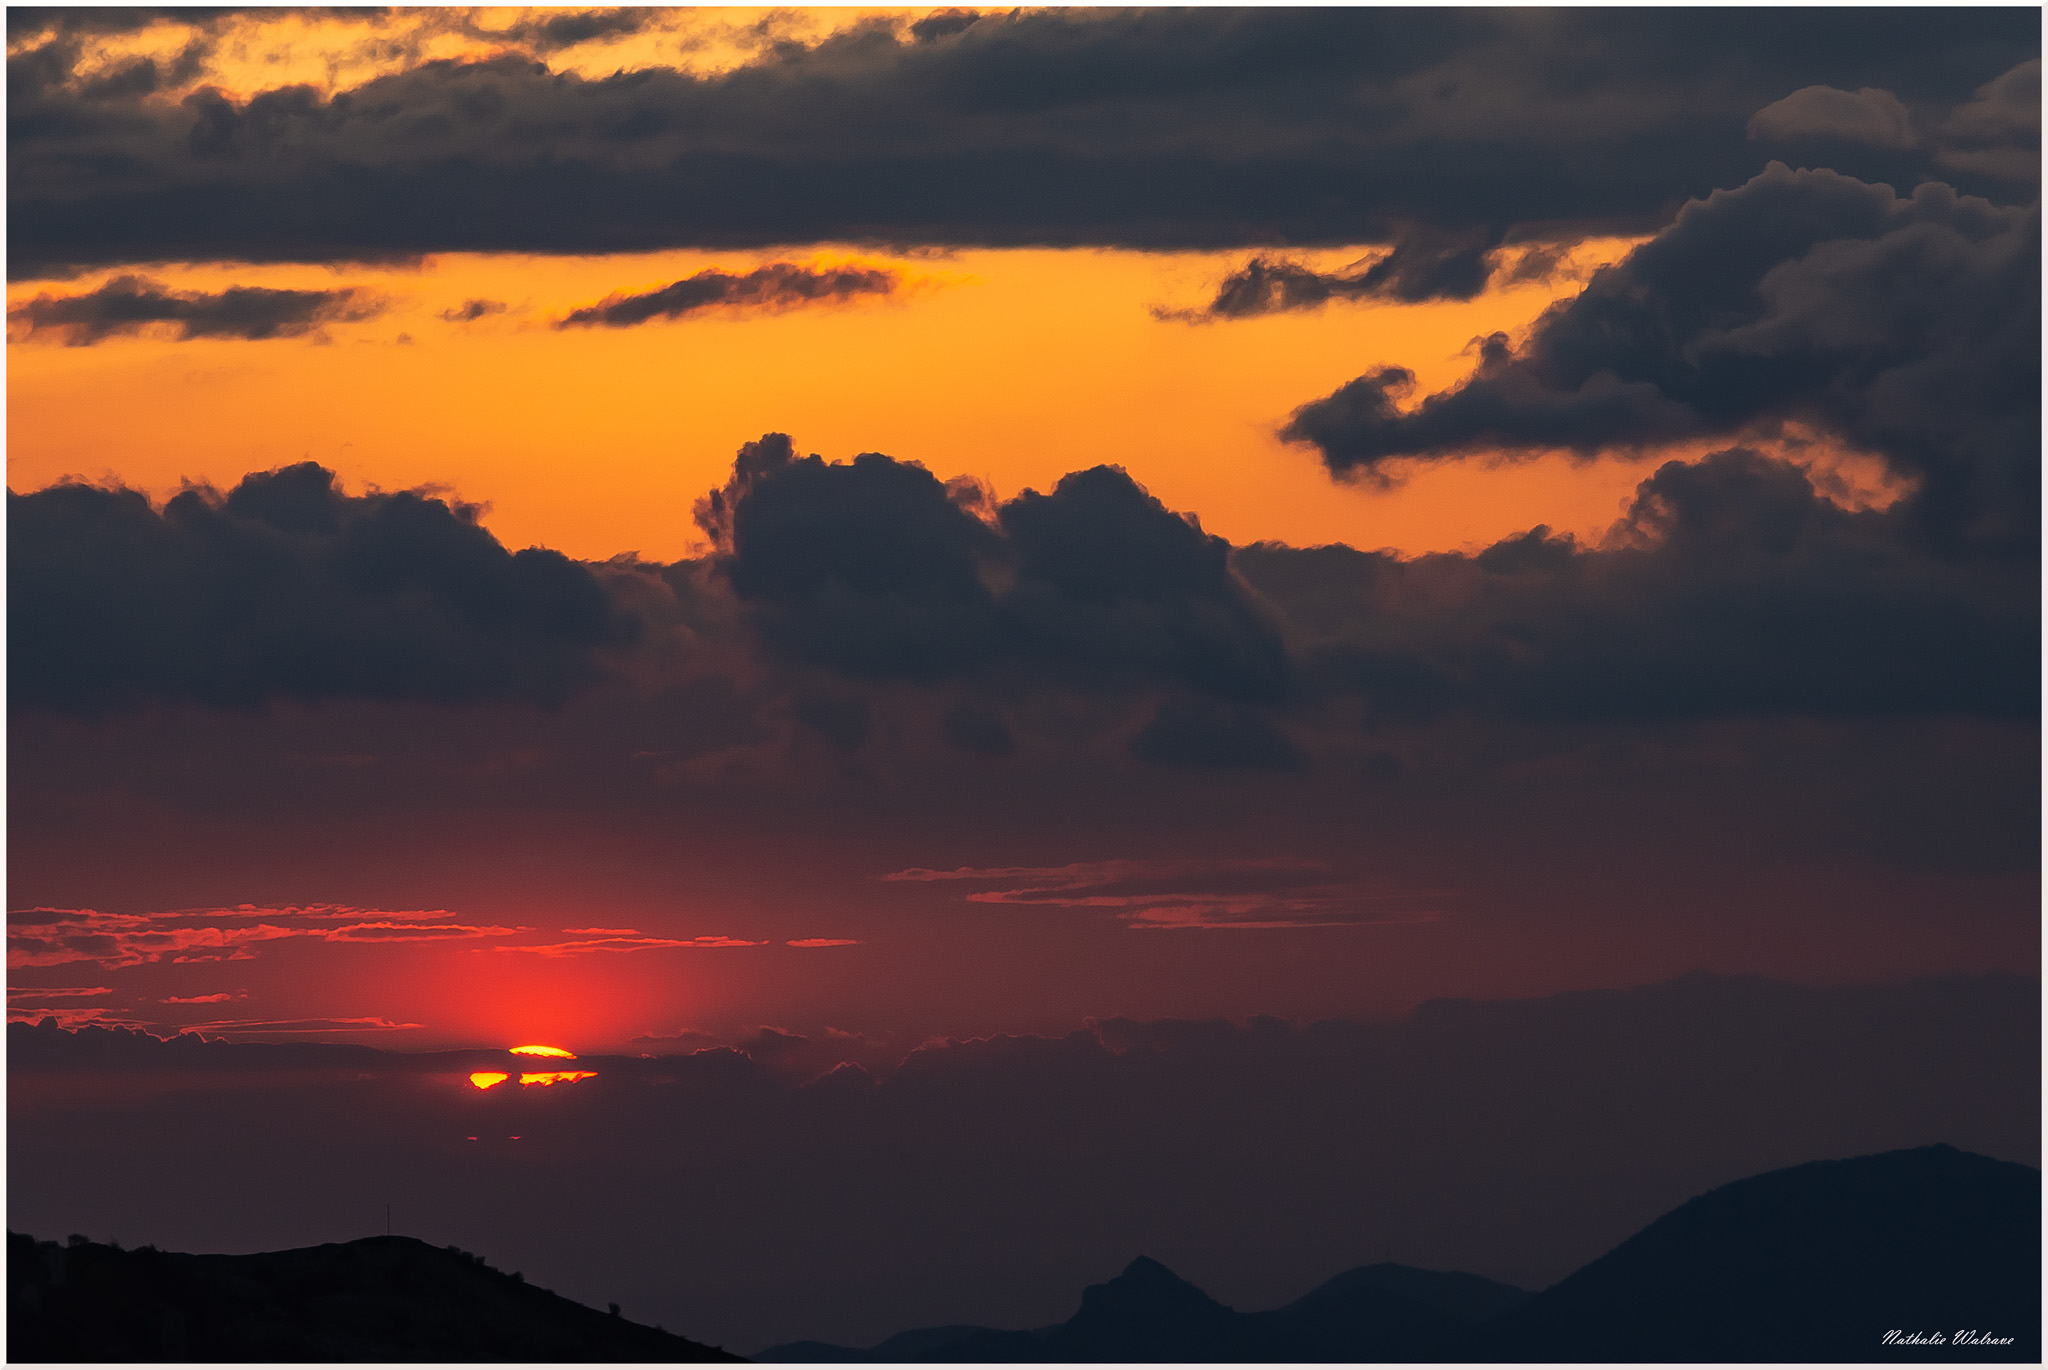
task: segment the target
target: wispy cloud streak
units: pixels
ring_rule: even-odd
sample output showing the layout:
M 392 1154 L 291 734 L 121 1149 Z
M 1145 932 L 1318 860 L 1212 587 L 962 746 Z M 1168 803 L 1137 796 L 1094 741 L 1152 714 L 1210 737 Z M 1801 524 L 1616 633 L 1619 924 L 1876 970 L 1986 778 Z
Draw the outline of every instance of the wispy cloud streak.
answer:
M 496 947 L 497 951 L 529 953 L 549 957 L 561 957 L 600 953 L 623 953 L 670 949 L 708 949 L 760 946 L 767 943 L 716 935 L 707 935 L 684 939 L 647 936 L 634 929 L 564 929 L 573 940 L 544 944 L 509 944 Z M 595 935 L 576 937 L 578 933 Z
M 1278 858 L 1229 862 L 1177 862 L 1115 860 L 1048 867 L 965 867 L 942 871 L 916 867 L 882 876 L 885 881 L 928 883 L 955 881 L 993 886 L 963 896 L 974 903 L 1108 910 L 1130 927 L 1153 929 L 1223 928 L 1268 929 L 1419 923 L 1442 919 L 1444 892 L 1393 890 L 1333 877 L 1321 863 Z
M 87 909 L 32 908 L 9 913 L 7 965 L 11 970 L 80 963 L 111 969 L 165 961 L 180 963 L 251 959 L 264 944 L 293 938 L 335 943 L 378 943 L 504 937 L 531 930 L 519 927 L 424 920 L 450 916 L 444 911 L 379 911 L 332 905 L 276 908 L 244 907 L 129 914 Z
M 661 319 L 673 319 L 715 308 L 776 312 L 812 304 L 840 302 L 864 295 L 887 295 L 901 282 L 897 274 L 887 269 L 850 266 L 815 268 L 788 263 L 772 263 L 739 275 L 710 268 L 656 290 L 635 294 L 616 293 L 593 305 L 574 311 L 554 325 L 558 328 L 597 326 L 626 327 Z

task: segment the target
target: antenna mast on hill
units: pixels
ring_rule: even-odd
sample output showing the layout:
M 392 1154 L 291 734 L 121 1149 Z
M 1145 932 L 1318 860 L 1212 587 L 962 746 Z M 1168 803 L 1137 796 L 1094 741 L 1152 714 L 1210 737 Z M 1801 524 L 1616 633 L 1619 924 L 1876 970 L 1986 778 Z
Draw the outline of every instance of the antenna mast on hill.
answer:
M 391 1217 L 392 1207 L 388 1202 L 386 1206 L 387 1228 L 387 1236 L 392 1235 L 392 1219 Z

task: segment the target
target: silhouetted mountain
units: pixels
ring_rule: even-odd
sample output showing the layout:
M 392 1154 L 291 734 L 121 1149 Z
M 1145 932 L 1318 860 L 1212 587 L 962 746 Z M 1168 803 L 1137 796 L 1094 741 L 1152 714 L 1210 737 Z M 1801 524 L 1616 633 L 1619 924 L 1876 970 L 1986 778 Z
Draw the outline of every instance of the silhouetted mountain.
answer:
M 1041 1335 L 1057 1360 L 1067 1361 L 1127 1362 L 1160 1360 L 1200 1362 L 1261 1358 L 1244 1319 L 1159 1263 L 1141 1255 L 1114 1279 L 1085 1289 L 1080 1310 L 1067 1323 Z
M 14 1361 L 276 1361 L 738 1361 L 738 1356 L 586 1307 L 487 1266 L 479 1257 L 395 1235 L 250 1256 L 194 1255 L 117 1247 L 78 1240 L 66 1246 L 8 1233 L 8 1346 Z
M 1526 1291 L 1466 1273 L 1429 1271 L 1388 1263 L 1356 1268 L 1339 1275 L 1284 1308 L 1245 1316 L 1267 1359 L 1311 1361 L 1360 1359 L 1362 1348 L 1372 1348 L 1373 1360 L 1431 1360 L 1472 1324 L 1518 1306 L 1532 1297 Z
M 963 1326 L 927 1328 L 898 1334 L 866 1351 L 818 1342 L 793 1343 L 764 1350 L 755 1359 L 790 1362 L 1158 1362 L 1431 1359 L 1477 1319 L 1518 1305 L 1530 1297 L 1526 1292 L 1479 1277 L 1386 1264 L 1347 1271 L 1284 1308 L 1251 1314 L 1235 1313 L 1154 1260 L 1139 1256 L 1117 1278 L 1085 1289 L 1080 1310 L 1066 1323 L 1030 1332 Z
M 1692 1200 L 1486 1329 L 1472 1349 L 1475 1358 L 1524 1360 L 1861 1361 L 1897 1359 L 2039 1361 L 2041 1348 L 2041 1174 L 2028 1167 L 1936 1146 L 1846 1160 L 1817 1162 L 1732 1183 Z M 1887 1331 L 1943 1337 L 1940 1345 L 1885 1345 Z M 2013 1338 L 2007 1345 L 1955 1345 L 1956 1333 Z
M 792 1343 L 760 1352 L 762 1361 L 1802 1361 L 1979 1360 L 2023 1362 L 2040 1360 L 2040 1171 L 1935 1146 L 1771 1172 L 1716 1189 L 1682 1206 L 1552 1288 L 1536 1296 L 1480 1277 L 1384 1264 L 1348 1270 L 1282 1309 L 1235 1314 L 1154 1261 L 1140 1257 L 1116 1279 L 1087 1289 L 1080 1311 L 1065 1324 L 1033 1332 L 945 1326 L 900 1334 L 867 1351 L 815 1342 Z M 1956 1345 L 1957 1332 L 2010 1340 Z
M 1527 1302 L 1532 1297 L 1528 1291 L 1468 1273 L 1427 1271 L 1392 1262 L 1354 1268 L 1333 1278 L 1280 1311 L 1307 1310 L 1340 1303 L 1365 1292 L 1394 1297 L 1458 1319 L 1481 1320 L 1502 1314 Z

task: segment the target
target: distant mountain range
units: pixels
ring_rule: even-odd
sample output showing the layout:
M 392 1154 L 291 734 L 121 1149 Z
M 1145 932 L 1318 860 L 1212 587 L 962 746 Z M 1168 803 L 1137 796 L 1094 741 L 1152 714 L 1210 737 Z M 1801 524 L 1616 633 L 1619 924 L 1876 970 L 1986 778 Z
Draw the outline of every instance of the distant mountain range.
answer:
M 780 1362 L 1477 1361 L 2039 1361 L 2041 1357 L 2041 1174 L 2029 1167 L 1934 1146 L 1848 1160 L 1816 1162 L 1731 1183 L 1690 1201 L 1550 1289 L 1536 1295 L 1472 1275 L 1381 1264 L 1348 1270 L 1282 1309 L 1234 1313 L 1155 1261 L 1140 1257 L 1114 1279 L 1084 1291 L 1080 1310 L 1064 1324 L 1027 1332 L 954 1325 L 900 1333 L 867 1350 L 803 1341 L 770 1348 L 755 1359 Z
M 957 1325 L 904 1332 L 866 1350 L 804 1341 L 771 1348 L 756 1359 L 785 1362 L 1820 1361 L 2040 1361 L 2041 1346 L 2041 1172 L 2029 1167 L 1937 1146 L 1783 1169 L 1727 1185 L 1690 1201 L 1558 1284 L 1536 1295 L 1477 1276 L 1379 1264 L 1346 1271 L 1283 1308 L 1237 1313 L 1149 1258 L 1083 1293 L 1080 1310 L 1060 1325 L 1025 1332 Z M 8 1343 L 12 1361 L 734 1361 L 740 1357 L 570 1301 L 458 1251 L 395 1235 L 254 1256 L 190 1255 L 72 1240 L 65 1245 L 8 1233 Z
M 7 1320 L 9 1362 L 124 1362 L 182 1360 L 234 1362 L 533 1361 L 732 1362 L 742 1358 L 574 1302 L 487 1266 L 479 1257 L 398 1235 L 286 1251 L 247 1255 L 195 1255 L 117 1247 L 76 1239 L 66 1246 L 8 1233 Z

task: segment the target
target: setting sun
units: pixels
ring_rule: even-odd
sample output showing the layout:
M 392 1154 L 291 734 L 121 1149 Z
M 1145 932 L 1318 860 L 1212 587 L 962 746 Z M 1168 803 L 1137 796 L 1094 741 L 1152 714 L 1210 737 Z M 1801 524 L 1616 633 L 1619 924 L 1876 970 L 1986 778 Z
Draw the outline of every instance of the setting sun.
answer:
M 8 1316 L 0 1339 L 19 1361 L 1424 1362 L 2039 1360 L 2043 867 L 2042 6 L 865 6 L 42 6 L 7 11 L 6 533 Z

